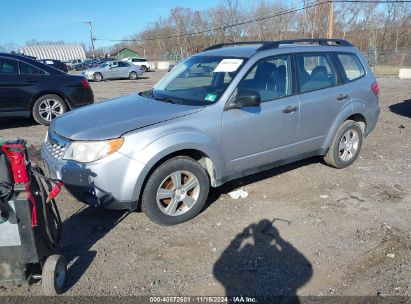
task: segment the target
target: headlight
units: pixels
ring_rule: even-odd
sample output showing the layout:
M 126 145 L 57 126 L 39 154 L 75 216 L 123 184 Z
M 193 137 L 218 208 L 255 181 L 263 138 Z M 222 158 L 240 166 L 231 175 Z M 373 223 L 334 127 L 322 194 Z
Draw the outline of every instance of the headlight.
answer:
M 73 160 L 84 163 L 92 162 L 103 158 L 113 153 L 119 149 L 124 142 L 124 138 L 118 138 L 110 140 L 102 141 L 75 141 L 70 144 L 63 158 L 67 160 Z

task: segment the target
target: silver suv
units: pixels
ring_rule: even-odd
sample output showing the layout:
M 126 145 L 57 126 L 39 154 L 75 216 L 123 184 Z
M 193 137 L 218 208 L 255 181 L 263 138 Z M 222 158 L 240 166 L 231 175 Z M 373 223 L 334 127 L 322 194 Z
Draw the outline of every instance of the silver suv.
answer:
M 42 156 L 52 176 L 63 180 L 66 187 L 77 199 L 87 204 L 115 209 L 124 208 L 134 210 L 140 205 L 144 213 L 155 222 L 164 225 L 173 225 L 189 220 L 199 213 L 204 206 L 210 187 L 217 187 L 233 179 L 315 155 L 323 155 L 326 163 L 337 168 L 343 168 L 352 164 L 358 156 L 364 139 L 375 127 L 379 115 L 378 84 L 366 61 L 359 51 L 345 40 L 316 39 L 302 39 L 272 42 L 247 42 L 216 45 L 183 61 L 150 90 L 85 107 L 59 117 L 52 122 L 42 148 Z

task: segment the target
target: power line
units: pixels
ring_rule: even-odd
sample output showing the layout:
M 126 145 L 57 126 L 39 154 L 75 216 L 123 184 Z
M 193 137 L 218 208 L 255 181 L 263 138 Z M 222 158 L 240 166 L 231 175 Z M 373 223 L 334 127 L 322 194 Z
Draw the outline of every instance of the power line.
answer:
M 224 32 L 225 29 L 261 21 L 301 11 L 302 10 L 306 10 L 318 6 L 329 3 L 355 3 L 386 4 L 390 4 L 411 3 L 411 0 L 327 0 L 319 2 L 313 0 L 308 4 L 303 4 L 303 7 L 297 7 L 284 9 L 278 11 L 274 14 L 258 18 L 253 18 L 244 21 L 222 26 L 204 30 L 176 35 L 172 35 L 160 37 L 148 38 L 124 39 L 116 39 L 94 38 L 94 40 L 99 40 L 117 42 L 137 42 L 152 41 L 191 36 L 212 32 L 220 31 Z
M 311 4 L 300 8 L 292 8 L 280 10 L 276 14 L 258 18 L 253 18 L 245 21 L 232 24 L 228 25 L 222 25 L 222 26 L 195 32 L 186 33 L 178 35 L 173 35 L 153 38 L 149 38 L 127 39 L 109 39 L 95 38 L 95 40 L 116 41 L 132 42 L 136 42 L 151 41 L 158 40 L 183 37 L 197 35 L 212 32 L 219 31 L 223 28 L 224 29 L 230 28 L 255 22 L 261 21 L 272 18 L 295 12 L 306 9 L 327 3 L 331 0 L 324 0 L 326 1 Z

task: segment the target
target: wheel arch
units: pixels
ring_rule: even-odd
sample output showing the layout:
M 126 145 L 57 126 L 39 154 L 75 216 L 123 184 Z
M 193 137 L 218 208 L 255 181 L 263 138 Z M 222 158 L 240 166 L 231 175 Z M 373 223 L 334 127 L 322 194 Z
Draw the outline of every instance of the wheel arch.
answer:
M 355 111 L 350 107 L 346 107 L 337 117 L 335 120 L 326 136 L 322 149 L 325 155 L 326 154 L 331 144 L 333 139 L 339 128 L 346 120 L 351 120 L 355 121 L 359 124 L 364 136 L 366 134 L 367 128 L 367 121 L 365 116 L 362 111 Z
M 133 200 L 131 208 L 136 210 L 141 201 L 141 197 L 145 186 L 149 178 L 154 171 L 156 169 L 163 163 L 172 158 L 180 156 L 184 156 L 189 157 L 193 159 L 199 163 L 206 171 L 210 181 L 210 185 L 213 187 L 217 187 L 217 181 L 218 175 L 217 171 L 218 165 L 216 164 L 216 160 L 209 156 L 209 154 L 205 152 L 201 149 L 195 148 L 179 148 L 175 147 L 174 149 L 168 149 L 165 154 L 155 156 L 145 165 L 145 169 L 139 177 L 133 192 Z

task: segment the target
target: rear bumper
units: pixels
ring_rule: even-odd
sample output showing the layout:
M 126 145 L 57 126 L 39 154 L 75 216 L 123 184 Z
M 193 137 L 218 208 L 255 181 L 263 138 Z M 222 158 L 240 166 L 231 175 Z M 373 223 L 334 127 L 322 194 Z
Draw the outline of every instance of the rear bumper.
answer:
M 68 102 L 69 104 L 70 110 L 73 110 L 80 107 L 92 104 L 94 103 L 94 94 L 91 88 L 87 90 L 85 88 L 83 92 L 81 92 L 75 93 L 70 95 L 69 98 Z
M 367 126 L 365 132 L 365 136 L 367 136 L 373 131 L 377 124 L 380 113 L 380 107 L 378 106 L 367 112 Z

